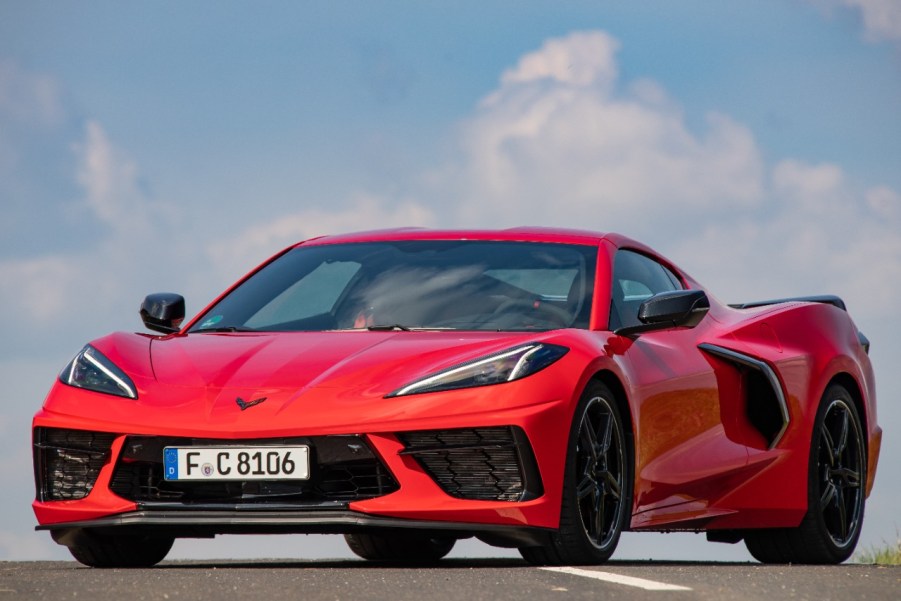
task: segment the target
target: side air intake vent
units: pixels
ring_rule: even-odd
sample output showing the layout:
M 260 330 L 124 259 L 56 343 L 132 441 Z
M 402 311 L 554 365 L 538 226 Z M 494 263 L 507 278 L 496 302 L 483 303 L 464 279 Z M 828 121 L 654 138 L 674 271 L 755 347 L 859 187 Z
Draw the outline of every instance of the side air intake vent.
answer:
M 735 365 L 741 370 L 747 396 L 747 415 L 750 422 L 765 438 L 769 444 L 769 448 L 773 448 L 779 442 L 790 422 L 790 417 L 787 404 L 781 383 L 773 369 L 765 362 L 743 353 L 715 345 L 705 343 L 698 345 L 701 350 Z

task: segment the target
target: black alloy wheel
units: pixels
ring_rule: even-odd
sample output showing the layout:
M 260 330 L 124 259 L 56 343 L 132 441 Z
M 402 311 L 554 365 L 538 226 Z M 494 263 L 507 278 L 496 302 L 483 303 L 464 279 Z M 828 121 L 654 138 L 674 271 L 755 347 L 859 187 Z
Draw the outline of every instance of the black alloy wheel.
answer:
M 819 408 L 811 444 L 808 480 L 808 511 L 798 528 L 748 531 L 745 537 L 747 547 L 754 557 L 765 563 L 795 563 L 826 564 L 839 563 L 849 558 L 854 551 L 861 531 L 864 514 L 867 472 L 865 435 L 856 407 L 848 391 L 840 385 L 832 385 L 826 392 Z
M 524 547 L 519 550 L 527 561 L 536 564 L 564 565 L 569 564 L 596 564 L 604 562 L 613 554 L 621 533 L 631 514 L 632 464 L 630 442 L 626 435 L 623 421 L 612 394 L 605 385 L 595 382 L 584 393 L 574 418 L 565 476 L 560 525 L 550 544 L 540 547 Z
M 398 530 L 379 533 L 353 533 L 345 534 L 345 539 L 351 551 L 360 557 L 367 560 L 410 565 L 429 565 L 437 562 L 449 553 L 456 543 L 456 539 L 449 537 L 438 537 L 413 531 Z
M 862 479 L 866 470 L 863 437 L 860 424 L 852 405 L 843 399 L 837 398 L 830 402 L 820 429 L 817 469 L 818 473 L 819 507 L 825 527 L 837 547 L 845 547 L 859 534 L 863 512 L 865 483 Z
M 144 568 L 153 566 L 163 560 L 170 550 L 174 542 L 172 537 L 122 533 L 100 534 L 84 528 L 63 539 L 54 533 L 54 539 L 67 545 L 69 551 L 75 559 L 86 566 L 98 568 Z

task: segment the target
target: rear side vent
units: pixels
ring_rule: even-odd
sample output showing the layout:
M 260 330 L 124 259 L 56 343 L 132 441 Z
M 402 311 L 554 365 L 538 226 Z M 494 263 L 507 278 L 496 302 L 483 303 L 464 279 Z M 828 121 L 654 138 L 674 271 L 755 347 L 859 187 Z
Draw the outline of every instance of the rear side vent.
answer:
M 790 417 L 787 404 L 781 383 L 775 372 L 766 362 L 743 353 L 715 345 L 704 343 L 699 345 L 700 349 L 738 367 L 743 379 L 747 396 L 747 415 L 750 422 L 767 440 L 769 448 L 774 448 L 783 435 L 790 422 Z
M 397 434 L 406 447 L 401 454 L 413 456 L 422 467 L 447 494 L 456 498 L 498 501 L 523 501 L 539 497 L 543 492 L 536 462 L 527 438 L 521 429 L 513 427 L 502 427 L 410 432 Z
M 109 460 L 111 447 L 116 435 L 86 431 L 45 428 L 38 427 L 34 432 L 34 444 L 37 499 L 43 501 L 75 500 L 84 498 L 91 492 L 101 469 Z

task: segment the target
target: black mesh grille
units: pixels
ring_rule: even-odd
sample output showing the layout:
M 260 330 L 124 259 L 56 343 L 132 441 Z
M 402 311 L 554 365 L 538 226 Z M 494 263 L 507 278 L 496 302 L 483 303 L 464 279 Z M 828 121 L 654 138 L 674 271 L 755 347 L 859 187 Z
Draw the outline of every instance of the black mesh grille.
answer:
M 45 501 L 70 500 L 82 499 L 87 496 L 93 488 L 102 467 L 109 459 L 111 446 L 116 435 L 86 431 L 45 428 L 36 428 L 34 434 L 35 459 L 38 499 Z
M 531 459 L 531 452 L 526 443 L 519 442 L 512 427 L 409 432 L 397 434 L 406 447 L 402 453 L 412 455 L 445 492 L 454 497 L 466 499 L 516 501 L 524 500 L 527 490 L 521 459 L 522 445 L 526 446 L 525 450 Z
M 126 440 L 110 486 L 113 492 L 126 499 L 151 505 L 160 504 L 196 507 L 202 505 L 261 506 L 277 504 L 300 507 L 320 505 L 324 503 L 344 503 L 381 496 L 397 490 L 397 483 L 361 437 L 353 436 L 336 436 L 231 441 L 185 438 L 130 436 Z M 230 445 L 308 445 L 310 449 L 310 479 L 302 481 L 229 481 L 213 482 L 191 481 L 166 481 L 163 476 L 163 451 L 164 447 L 225 446 Z

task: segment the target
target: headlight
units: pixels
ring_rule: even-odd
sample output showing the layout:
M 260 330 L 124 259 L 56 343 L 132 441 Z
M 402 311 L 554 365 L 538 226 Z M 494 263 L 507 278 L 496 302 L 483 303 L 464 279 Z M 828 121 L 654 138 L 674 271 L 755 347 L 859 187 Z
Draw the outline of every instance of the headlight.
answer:
M 137 399 L 135 385 L 127 375 L 94 347 L 86 345 L 66 367 L 60 375 L 60 380 L 65 384 L 98 392 L 130 398 Z
M 391 397 L 464 388 L 492 385 L 517 380 L 535 373 L 550 365 L 565 355 L 569 349 L 561 346 L 542 343 L 535 343 L 517 347 L 503 351 L 441 371 L 407 385 L 386 396 Z

